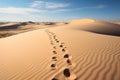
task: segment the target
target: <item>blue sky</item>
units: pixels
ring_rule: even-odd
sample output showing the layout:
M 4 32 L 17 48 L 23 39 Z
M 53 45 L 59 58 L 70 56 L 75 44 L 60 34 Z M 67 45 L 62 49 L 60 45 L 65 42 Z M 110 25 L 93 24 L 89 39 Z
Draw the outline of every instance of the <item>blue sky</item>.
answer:
M 120 0 L 1 0 L 0 3 L 0 21 L 38 21 L 36 22 L 43 21 L 69 21 L 73 19 L 79 19 L 88 18 L 104 20 L 109 21 L 120 21 Z

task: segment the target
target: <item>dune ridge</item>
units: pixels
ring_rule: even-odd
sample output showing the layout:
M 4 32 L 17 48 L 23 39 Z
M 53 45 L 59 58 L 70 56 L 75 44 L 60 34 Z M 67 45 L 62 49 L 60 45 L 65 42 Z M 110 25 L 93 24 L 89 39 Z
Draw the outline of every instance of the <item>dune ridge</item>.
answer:
M 92 23 L 96 21 L 95 20 L 87 18 L 85 19 L 77 20 L 73 20 L 69 22 L 71 25 L 82 24 Z

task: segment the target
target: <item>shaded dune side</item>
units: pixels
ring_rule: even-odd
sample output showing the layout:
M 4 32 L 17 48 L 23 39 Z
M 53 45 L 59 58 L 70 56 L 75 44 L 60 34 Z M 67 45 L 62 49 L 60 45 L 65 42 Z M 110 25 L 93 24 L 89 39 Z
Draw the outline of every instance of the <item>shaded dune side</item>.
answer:
M 96 19 L 95 21 L 88 21 L 86 22 L 84 21 L 85 22 L 77 21 L 77 23 L 75 23 L 75 21 L 72 22 L 70 22 L 70 24 L 73 24 L 73 22 L 75 23 L 74 25 L 77 25 L 78 27 L 75 27 L 76 29 L 81 29 L 81 30 L 88 31 L 88 32 L 98 33 L 98 34 L 104 34 L 104 35 L 120 36 L 120 25 L 117 24 L 111 23 L 110 22 L 105 22 L 105 21 L 97 21 Z M 78 25 L 79 25 L 79 26 Z
M 18 23 L 10 25 L 0 26 L 0 29 L 1 31 L 4 30 L 16 29 L 20 27 L 20 26 L 24 26 L 28 24 L 24 22 L 25 23 Z

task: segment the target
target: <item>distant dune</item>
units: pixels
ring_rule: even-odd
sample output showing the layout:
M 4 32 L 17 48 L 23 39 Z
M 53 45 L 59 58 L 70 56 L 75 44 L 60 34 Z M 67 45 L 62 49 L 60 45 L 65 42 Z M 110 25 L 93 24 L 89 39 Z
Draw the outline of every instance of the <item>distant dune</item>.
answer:
M 120 36 L 120 25 L 108 22 L 96 20 L 88 19 L 82 19 L 84 20 L 79 20 L 75 21 L 77 20 L 70 21 L 70 23 L 68 24 L 72 25 L 76 25 L 78 26 L 73 28 L 80 29 L 87 31 L 96 33 L 100 34 L 111 35 L 116 36 Z
M 2 38 L 10 36 L 21 33 L 34 30 L 39 29 L 41 29 L 49 27 L 61 26 L 66 24 L 67 23 L 58 22 L 54 23 L 56 22 L 34 22 L 28 21 L 30 22 L 8 22 L 0 23 L 0 38 Z
M 119 25 L 120 25 L 120 22 L 112 22 Z
M 65 23 L 54 23 L 37 23 L 33 24 L 29 23 L 34 27 L 41 27 L 39 26 L 44 27 L 44 28 L 31 31 L 15 35 L 0 39 L 0 80 L 120 80 L 120 45 L 119 28 L 120 26 L 116 24 L 108 22 L 95 20 L 86 19 L 88 20 L 83 19 L 85 20 L 74 20 L 67 24 Z M 31 25 L 26 25 L 27 28 Z M 50 25 L 52 26 L 47 26 Z
M 80 20 L 74 20 L 67 22 L 69 23 L 57 22 L 40 22 L 42 23 L 36 22 L 30 22 L 32 21 L 26 22 L 12 22 L 0 23 L 0 38 L 2 38 L 10 36 L 21 33 L 34 30 L 39 29 L 41 29 L 49 27 L 64 26 L 64 25 L 75 26 L 72 28 L 76 29 L 80 30 L 79 29 L 87 31 L 96 33 L 100 34 L 109 35 L 116 36 L 120 36 L 120 27 L 119 22 L 109 22 L 97 20 L 89 19 L 82 19 Z
M 92 23 L 96 21 L 92 19 L 82 19 L 80 20 L 73 20 L 69 22 L 71 25 L 82 24 Z

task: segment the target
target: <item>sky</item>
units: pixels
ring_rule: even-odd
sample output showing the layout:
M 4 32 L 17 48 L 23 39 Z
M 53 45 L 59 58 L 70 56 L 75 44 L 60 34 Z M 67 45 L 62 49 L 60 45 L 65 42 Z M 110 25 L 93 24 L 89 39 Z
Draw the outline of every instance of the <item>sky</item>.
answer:
M 26 21 L 43 22 L 59 22 L 69 21 L 75 19 L 81 19 L 88 18 L 101 20 L 112 21 L 120 21 L 120 0 L 0 0 L 0 21 L 9 21 L 22 22 Z

